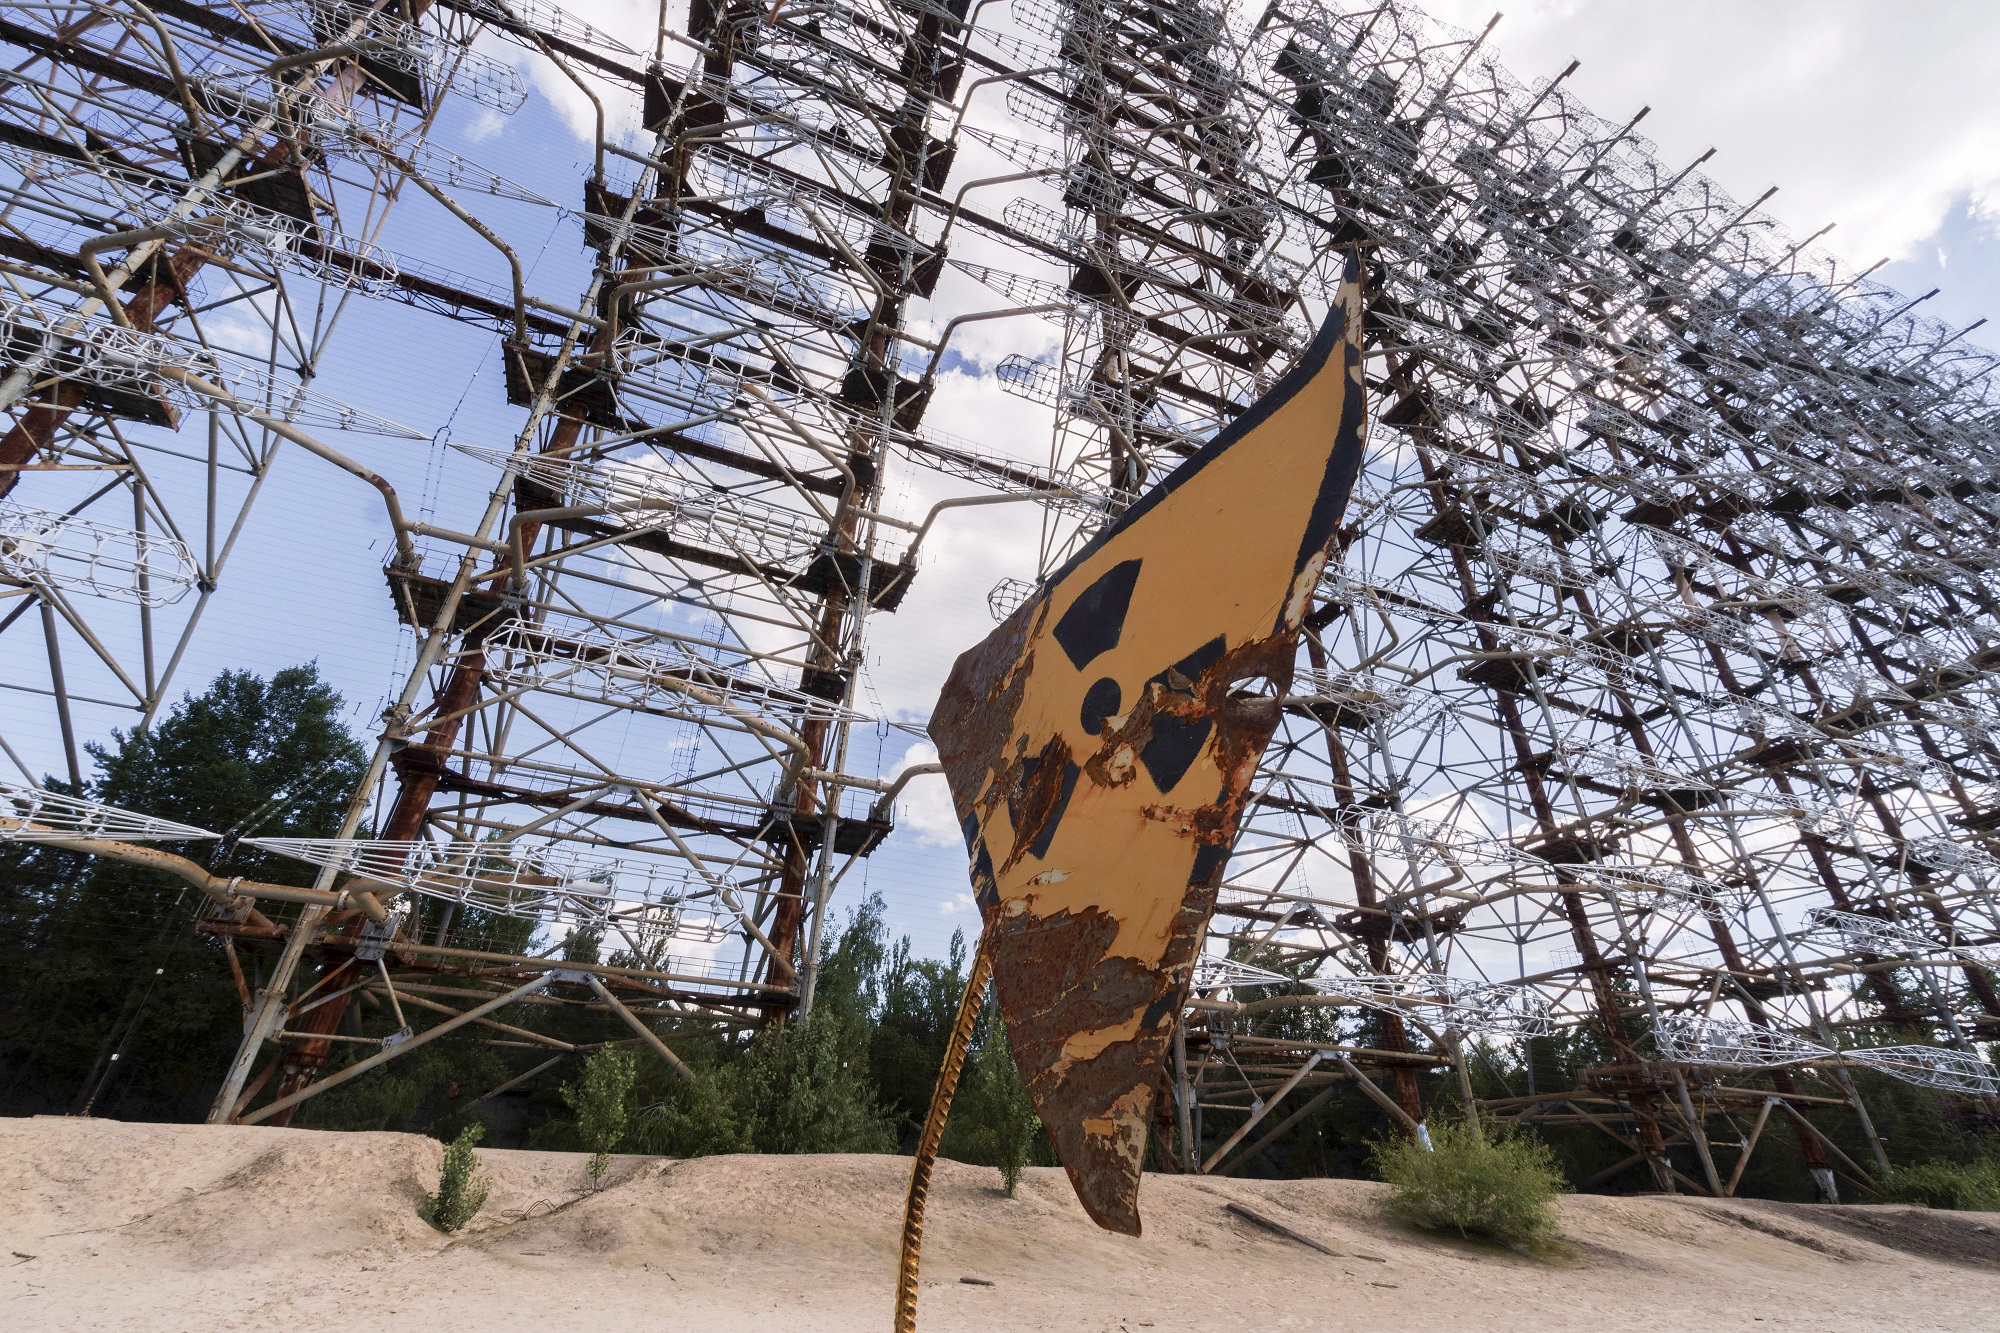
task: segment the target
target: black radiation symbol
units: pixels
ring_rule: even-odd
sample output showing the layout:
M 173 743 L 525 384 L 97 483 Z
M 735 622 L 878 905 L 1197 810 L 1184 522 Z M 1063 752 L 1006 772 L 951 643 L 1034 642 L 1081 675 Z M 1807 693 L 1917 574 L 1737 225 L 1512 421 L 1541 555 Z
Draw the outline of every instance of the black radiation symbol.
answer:
M 1119 643 L 1143 562 L 1137 559 L 1116 564 L 1078 595 L 1053 628 L 1052 635 L 1078 672 Z M 1171 793 L 1201 752 L 1214 726 L 1209 718 L 1188 719 L 1161 711 L 1153 718 L 1152 737 L 1138 757 L 1161 794 Z M 1139 695 L 1155 682 L 1191 699 L 1194 681 L 1226 650 L 1225 638 L 1219 635 L 1147 680 Z M 1105 721 L 1119 713 L 1124 695 L 1116 679 L 1106 676 L 1094 681 L 1085 693 L 1079 719 L 1087 737 L 1100 737 Z

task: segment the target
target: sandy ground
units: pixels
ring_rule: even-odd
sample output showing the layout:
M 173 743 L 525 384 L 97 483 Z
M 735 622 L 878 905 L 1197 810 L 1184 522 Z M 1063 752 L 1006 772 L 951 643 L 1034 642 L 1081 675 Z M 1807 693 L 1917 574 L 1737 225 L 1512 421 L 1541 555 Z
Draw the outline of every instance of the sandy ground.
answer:
M 887 1331 L 906 1160 L 881 1157 L 617 1159 L 600 1191 L 589 1191 L 580 1156 L 516 1151 L 481 1152 L 494 1193 L 469 1230 L 447 1239 L 417 1218 L 419 1194 L 436 1179 L 441 1147 L 419 1136 L 38 1119 L 0 1122 L 0 1326 L 10 1330 L 530 1330 Z M 1013 1200 L 997 1189 L 997 1172 L 943 1163 L 932 1201 L 920 1322 L 923 1330 L 1062 1330 L 1066 1333 L 1252 1329 L 1650 1330 L 1671 1329 L 2000 1329 L 2000 1215 L 1651 1198 L 1576 1197 L 1563 1201 L 1563 1244 L 1545 1258 L 1410 1233 L 1380 1214 L 1381 1186 L 1351 1181 L 1252 1182 L 1149 1176 L 1142 1200 L 1147 1234 L 1136 1240 L 1102 1234 L 1082 1214 L 1058 1171 L 1032 1171 Z M 1339 1252 L 1329 1256 L 1229 1211 L 1232 1201 Z

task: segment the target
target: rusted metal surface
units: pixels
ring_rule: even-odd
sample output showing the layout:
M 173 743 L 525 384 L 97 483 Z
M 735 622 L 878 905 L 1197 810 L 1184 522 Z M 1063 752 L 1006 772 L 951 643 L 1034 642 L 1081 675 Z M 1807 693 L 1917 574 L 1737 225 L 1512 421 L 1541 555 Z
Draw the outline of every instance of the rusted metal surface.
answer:
M 37 391 L 18 423 L 0 437 L 0 498 L 6 497 L 18 483 L 24 467 L 33 463 L 39 454 L 50 447 L 76 410 L 90 401 L 87 387 L 75 381 L 57 381 Z M 209 257 L 206 251 L 193 247 L 183 247 L 163 265 L 153 265 L 154 278 L 139 284 L 125 307 L 127 324 L 138 331 L 149 331 L 168 305 L 185 296 L 186 286 Z
M 983 946 L 975 955 L 965 989 L 962 994 L 944 1058 L 913 1160 L 902 1229 L 893 1333 L 915 1333 L 921 1246 L 929 1187 L 947 1119 L 963 1069 L 991 973 L 992 954 Z
M 1164 1061 L 1256 765 L 1278 722 L 1278 700 L 1289 686 L 1300 627 L 1363 455 L 1359 262 L 1350 256 L 1333 312 L 1299 365 L 1245 414 L 1094 540 L 953 669 L 931 724 L 969 849 L 1002 1011 L 1020 1071 L 1086 1210 L 1105 1229 L 1138 1234 L 1138 1177 Z

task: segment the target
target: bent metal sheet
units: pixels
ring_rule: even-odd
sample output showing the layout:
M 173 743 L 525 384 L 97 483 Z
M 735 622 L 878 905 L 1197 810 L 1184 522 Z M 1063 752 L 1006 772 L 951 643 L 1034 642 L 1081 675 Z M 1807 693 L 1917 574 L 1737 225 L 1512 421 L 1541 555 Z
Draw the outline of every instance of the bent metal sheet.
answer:
M 1364 453 L 1359 262 L 1350 255 L 1333 310 L 1304 357 L 1273 389 L 1086 546 L 987 638 L 956 661 L 930 724 L 967 842 L 1002 1014 L 1020 1072 L 1087 1212 L 1107 1230 L 1138 1234 L 1138 1179 L 1169 1042 L 1211 914 L 1249 785 L 1290 684 L 1298 636 Z

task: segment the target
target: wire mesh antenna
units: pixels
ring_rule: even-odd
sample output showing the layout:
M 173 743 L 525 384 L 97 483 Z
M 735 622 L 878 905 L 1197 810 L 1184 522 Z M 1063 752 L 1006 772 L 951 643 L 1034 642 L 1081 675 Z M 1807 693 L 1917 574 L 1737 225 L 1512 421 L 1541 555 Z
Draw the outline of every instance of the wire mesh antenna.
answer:
M 1689 1013 L 1671 1016 L 1656 1030 L 1655 1040 L 1661 1052 L 1670 1059 L 1691 1065 L 1733 1069 L 1765 1069 L 1823 1061 L 1844 1062 L 1866 1067 L 1910 1084 L 1982 1097 L 2000 1093 L 2000 1079 L 1989 1062 L 1975 1053 L 1935 1046 L 1913 1045 L 1833 1049 L 1789 1034 L 1728 1019 L 1716 1019 Z
M 1559 1029 L 1536 995 L 1517 986 L 1473 982 L 1440 974 L 1369 975 L 1349 976 L 1321 974 L 1297 978 L 1230 958 L 1209 956 L 1196 963 L 1191 989 L 1205 996 L 1240 987 L 1275 988 L 1280 997 L 1287 991 L 1346 1001 L 1355 1007 L 1398 1016 L 1438 1035 L 1445 1032 L 1508 1039 L 1551 1035 Z
M 295 927 L 204 922 L 273 960 L 215 1114 L 286 1116 L 315 1089 L 354 993 L 330 974 L 359 960 L 436 972 L 490 915 L 603 931 L 619 962 L 592 963 L 477 948 L 487 987 L 539 986 L 543 1001 L 754 1025 L 809 1007 L 834 887 L 893 832 L 886 784 L 850 753 L 874 617 L 897 613 L 916 578 L 919 525 L 895 509 L 906 480 L 1039 505 L 1038 574 L 1049 572 L 1283 375 L 1325 313 L 1338 254 L 1359 246 L 1367 277 L 1364 379 L 1373 441 L 1246 816 L 1208 945 L 1292 1037 L 1197 1001 L 1184 1017 L 1172 1152 L 1198 1170 L 1258 1103 L 1361 1075 L 1412 1126 L 1447 1073 L 1487 1124 L 1609 1126 L 1653 1186 L 1727 1193 L 1736 1113 L 1849 1114 L 1879 1167 L 1864 1091 L 1880 1072 L 1992 1109 L 1982 1045 L 1999 1038 L 2000 468 L 1992 358 L 1905 299 L 1842 266 L 1549 82 L 1524 85 L 1461 35 L 1400 4 L 866 0 L 753 9 L 693 0 L 644 55 L 545 0 L 456 0 L 385 10 L 334 0 L 131 7 L 77 0 L 10 13 L 0 102 L 1 544 L 0 687 L 54 711 L 77 782 L 82 738 L 154 713 L 224 572 L 230 533 L 283 440 L 382 488 L 396 527 L 385 602 L 415 646 L 351 816 L 333 841 L 299 846 L 332 902 L 343 876 L 401 886 L 412 902 L 396 930 L 309 908 Z M 408 328 L 498 334 L 510 428 L 439 462 L 480 509 L 412 524 L 380 478 L 310 431 L 422 436 L 393 402 L 341 402 L 312 384 L 351 306 Z M 517 104 L 529 70 L 639 107 L 637 140 L 592 143 L 586 176 L 561 192 L 467 127 Z M 1009 317 L 988 381 L 1049 424 L 1046 441 L 939 405 L 972 358 L 965 320 Z M 1556 1032 L 1604 1055 L 1530 1090 L 1475 1087 L 1465 1052 Z M 574 290 L 532 293 L 523 267 L 555 225 L 576 228 L 588 274 Z M 488 279 L 433 260 L 448 234 L 492 256 Z M 994 570 L 996 617 L 1033 592 L 1024 570 Z M 1797 1149 L 1828 1190 L 1833 1160 L 1803 1132 Z M 316 985 L 331 999 L 293 1019 L 285 997 Z M 385 225 L 390 207 L 424 209 L 429 228 Z
M 367 135 L 422 157 L 446 57 L 496 114 L 519 101 L 519 76 L 465 49 L 463 27 L 447 15 L 416 31 L 361 7 L 336 4 L 140 7 L 82 2 L 23 7 L 0 30 L 9 58 L 0 90 L 0 253 L 0 418 L 0 577 L 26 590 L 0 623 L 0 686 L 11 698 L 52 700 L 70 780 L 82 780 L 81 737 L 150 720 L 169 695 L 212 598 L 285 430 L 302 427 L 423 439 L 427 436 L 310 387 L 348 300 L 445 302 L 461 294 L 410 283 L 396 257 L 349 227 L 378 231 L 406 181 L 393 161 L 365 145 Z M 0 729 L 29 746 L 41 727 L 13 716 Z
M 1519 981 L 1555 1023 L 1595 1028 L 1612 1059 L 1574 1073 L 1583 1099 L 1566 1106 L 1505 1095 L 1484 1112 L 1517 1123 L 1581 1123 L 1569 1107 L 1614 1118 L 1664 1188 L 1673 1168 L 1724 1193 L 1711 1156 L 1682 1127 L 1766 1093 L 1736 1093 L 1701 1068 L 1763 1069 L 1781 1097 L 1808 1081 L 1867 1115 L 1840 1062 L 1925 1081 L 1929 1070 L 1855 1048 L 1886 1020 L 1955 1072 L 1928 1084 L 1982 1097 L 1992 1073 L 1976 1042 L 2000 1031 L 1991 974 L 1931 939 L 1991 940 L 1989 806 L 1995 753 L 1979 726 L 1993 708 L 1995 408 L 1990 358 L 1687 171 L 1657 163 L 1643 139 L 1591 115 L 1556 84 L 1521 86 L 1466 39 L 1397 6 L 1357 13 L 1282 4 L 1243 24 L 1234 39 L 1296 152 L 1280 196 L 1372 249 L 1374 462 L 1358 487 L 1343 566 L 1329 574 L 1305 666 L 1318 673 L 1366 660 L 1378 702 L 1349 705 L 1345 689 L 1302 690 L 1266 762 L 1271 779 L 1237 855 L 1214 946 L 1363 976 L 1438 973 L 1472 982 Z M 1848 952 L 1964 962 L 1856 983 Z M 1386 702 L 1398 688 L 1422 691 L 1429 716 L 1400 715 Z M 1413 1035 L 1385 1022 L 1382 1040 L 1401 1051 Z
M 107 525 L 77 515 L 52 513 L 0 500 L 0 581 L 74 591 L 101 598 L 132 601 L 153 608 L 174 604 L 195 588 L 201 575 L 192 553 L 176 538 Z
M 647 709 L 661 715 L 695 716 L 759 714 L 799 725 L 806 721 L 864 723 L 870 719 L 836 702 L 759 678 L 745 661 L 726 661 L 707 644 L 658 634 L 641 639 L 618 638 L 596 630 L 567 636 L 552 634 L 523 621 L 511 621 L 496 631 L 486 646 L 486 669 L 496 683 L 559 695 Z
M 107 390 L 143 394 L 186 410 L 204 410 L 217 400 L 170 372 L 201 376 L 236 399 L 288 422 L 416 440 L 428 439 L 425 434 L 315 392 L 228 352 L 189 344 L 162 332 L 139 332 L 102 319 L 78 320 L 59 307 L 39 302 L 15 301 L 0 293 L 0 336 L 19 347 L 54 342 L 59 348 L 50 355 L 46 371 Z M 190 235 L 191 240 L 213 243 L 218 237 L 212 231 Z
M 491 912 L 537 920 L 566 920 L 601 926 L 607 919 L 680 904 L 685 899 L 714 898 L 717 887 L 686 866 L 586 851 L 561 843 L 398 841 L 359 839 L 250 838 L 244 843 L 312 864 L 336 867 L 356 876 L 430 896 L 472 905 Z
M 81 839 L 112 839 L 131 842 L 215 839 L 221 835 L 187 825 L 35 787 L 0 781 L 0 841 L 57 843 Z

